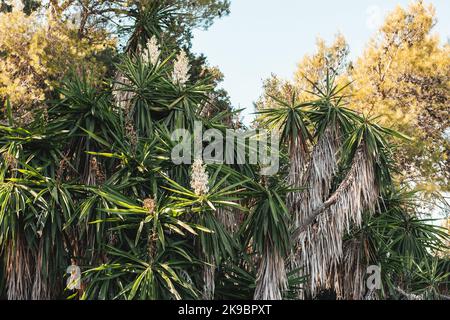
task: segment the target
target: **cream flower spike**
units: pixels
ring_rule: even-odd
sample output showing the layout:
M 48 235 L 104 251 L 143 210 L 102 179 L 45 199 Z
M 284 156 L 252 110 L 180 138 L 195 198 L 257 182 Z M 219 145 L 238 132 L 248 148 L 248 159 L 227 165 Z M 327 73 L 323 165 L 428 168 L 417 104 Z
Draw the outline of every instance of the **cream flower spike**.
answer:
M 144 49 L 142 58 L 146 63 L 150 63 L 149 62 L 153 65 L 157 65 L 158 64 L 161 53 L 161 51 L 156 36 L 152 36 L 152 37 L 147 43 L 147 47 Z
M 205 169 L 206 169 L 206 165 L 203 165 L 203 161 L 200 159 L 196 159 L 192 165 L 191 182 L 190 181 L 191 187 L 196 195 L 200 196 L 209 193 L 208 182 L 209 179 L 208 174 Z
M 178 54 L 177 59 L 174 64 L 174 69 L 172 75 L 172 79 L 174 84 L 178 84 L 183 87 L 184 87 L 186 83 L 189 79 L 190 78 L 189 73 L 191 67 L 190 67 L 188 58 L 186 52 L 183 50 Z

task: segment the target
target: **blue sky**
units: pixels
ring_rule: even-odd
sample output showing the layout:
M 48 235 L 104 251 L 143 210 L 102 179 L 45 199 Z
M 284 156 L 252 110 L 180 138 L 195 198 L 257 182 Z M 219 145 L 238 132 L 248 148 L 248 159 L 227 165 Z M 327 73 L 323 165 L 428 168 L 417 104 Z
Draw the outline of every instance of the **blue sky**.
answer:
M 328 41 L 332 40 L 338 31 L 343 33 L 350 45 L 351 57 L 357 57 L 362 51 L 366 43 L 376 30 L 376 25 L 382 22 L 384 16 L 398 4 L 405 6 L 411 1 L 405 0 L 342 0 L 338 1 L 326 0 L 231 0 L 231 15 L 215 22 L 208 31 L 196 31 L 194 35 L 193 48 L 194 52 L 206 54 L 211 65 L 218 66 L 226 76 L 223 86 L 229 93 L 235 107 L 246 108 L 244 116 L 247 123 L 252 118 L 253 103 L 262 93 L 262 81 L 273 73 L 285 78 L 291 78 L 298 62 L 306 53 L 314 52 L 317 35 Z M 438 23 L 434 31 L 439 33 L 443 41 L 450 38 L 450 0 L 434 0 L 425 2 L 433 3 L 437 10 Z

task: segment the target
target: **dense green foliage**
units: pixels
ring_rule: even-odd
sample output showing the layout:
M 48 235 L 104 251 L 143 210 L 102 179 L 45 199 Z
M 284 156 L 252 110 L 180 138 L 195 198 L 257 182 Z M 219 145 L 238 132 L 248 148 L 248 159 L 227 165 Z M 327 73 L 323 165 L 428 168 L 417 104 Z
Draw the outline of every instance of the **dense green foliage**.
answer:
M 161 43 L 161 54 L 154 57 L 155 46 L 146 47 L 153 37 L 162 42 L 166 22 L 179 12 L 165 6 L 140 8 L 132 18 L 136 18 L 128 48 L 117 59 L 113 76 L 99 81 L 79 72 L 72 73 L 57 90 L 59 98 L 49 101 L 47 110 L 34 110 L 34 120 L 25 126 L 17 125 L 8 102 L 5 107 L 7 123 L 0 126 L 0 297 L 12 299 L 56 299 L 60 298 L 105 299 L 248 299 L 319 297 L 322 289 L 335 290 L 340 298 L 398 298 L 401 291 L 426 298 L 443 298 L 448 280 L 448 259 L 437 257 L 444 246 L 445 232 L 418 216 L 413 195 L 397 188 L 390 178 L 395 166 L 392 160 L 393 146 L 387 143 L 387 137 L 406 138 L 396 132 L 382 127 L 346 107 L 345 98 L 329 72 L 321 85 L 315 85 L 314 98 L 297 105 L 295 97 L 287 101 L 275 99 L 280 106 L 261 112 L 260 128 L 279 128 L 282 135 L 281 171 L 268 178 L 260 174 L 260 165 L 241 164 L 173 165 L 170 153 L 177 142 L 170 139 L 174 129 L 186 129 L 192 132 L 196 121 L 201 121 L 204 130 L 213 128 L 223 132 L 234 125 L 231 111 L 204 112 L 218 102 L 209 96 L 215 90 L 214 80 L 207 76 L 183 78 L 183 70 L 187 72 L 186 57 L 172 44 Z M 315 230 L 318 223 L 334 212 L 338 219 L 347 219 L 347 230 L 336 231 L 336 244 L 347 248 L 336 273 L 343 286 L 325 288 L 314 280 L 307 264 L 296 263 L 303 244 L 300 235 Z M 330 176 L 323 204 L 304 220 L 296 209 L 310 200 L 301 197 L 317 187 L 310 179 L 304 185 L 292 172 L 313 172 L 317 153 L 333 139 L 338 139 L 336 155 L 321 162 L 331 161 L 336 168 Z M 381 265 L 382 289 L 375 292 L 355 292 L 352 269 L 363 270 L 353 273 L 364 277 L 368 265 Z M 82 268 L 82 287 L 78 290 L 65 290 L 66 268 L 72 264 Z M 342 202 L 350 197 L 349 203 L 362 205 L 348 208 L 356 212 L 344 213 Z M 207 183 L 197 188 L 196 174 L 208 178 Z M 330 129 L 340 134 L 330 139 Z M 355 166 L 368 171 L 355 173 Z M 354 260 L 346 259 L 350 255 L 360 257 Z M 371 188 L 360 191 L 359 186 Z

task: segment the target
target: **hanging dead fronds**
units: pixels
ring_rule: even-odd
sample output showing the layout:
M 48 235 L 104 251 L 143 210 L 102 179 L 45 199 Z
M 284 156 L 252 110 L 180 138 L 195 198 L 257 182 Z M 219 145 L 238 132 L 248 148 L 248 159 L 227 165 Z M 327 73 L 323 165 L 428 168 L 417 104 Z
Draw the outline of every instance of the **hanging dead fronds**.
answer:
M 337 295 L 337 299 L 352 300 L 363 300 L 367 292 L 365 280 L 368 265 L 366 257 L 364 256 L 363 247 L 363 243 L 358 239 L 352 239 L 344 242 L 342 261 L 336 268 L 330 272 L 329 276 L 330 278 L 328 282 L 331 283 Z
M 264 251 L 261 257 L 256 282 L 256 287 L 254 295 L 254 300 L 282 300 L 283 296 L 283 292 L 287 289 L 288 282 L 285 267 L 285 261 L 281 254 L 268 243 L 267 243 Z
M 317 293 L 317 288 L 332 288 L 336 284 L 330 283 L 330 271 L 337 268 L 343 256 L 343 237 L 349 232 L 352 225 L 361 226 L 363 211 L 374 212 L 379 193 L 379 189 L 376 182 L 373 162 L 363 143 L 357 150 L 353 160 L 351 168 L 335 193 L 320 206 L 308 214 L 306 218 L 293 235 L 300 245 L 301 260 L 310 277 L 310 289 L 313 296 Z
M 234 208 L 227 207 L 221 208 L 223 207 L 216 209 L 218 210 L 214 213 L 218 221 L 224 226 L 227 231 L 233 234 L 239 229 L 240 222 L 239 219 L 240 211 Z
M 321 206 L 330 193 L 332 181 L 338 169 L 338 151 L 342 144 L 340 131 L 337 126 L 331 126 L 325 130 L 324 134 L 320 136 L 317 143 L 314 148 L 308 166 L 300 184 L 305 187 L 305 191 L 293 193 L 296 197 L 290 207 L 294 220 L 294 226 L 298 228 L 308 220 L 310 214 L 317 208 Z M 304 268 L 304 261 L 302 261 L 302 255 L 297 252 L 302 245 L 299 240 L 294 243 L 294 249 L 290 258 L 290 265 L 291 269 L 301 268 L 303 275 L 309 271 Z M 304 298 L 304 289 L 298 292 L 299 298 Z
M 299 138 L 291 140 L 289 147 L 290 163 L 288 178 L 288 184 L 295 188 L 302 188 L 304 185 L 304 177 L 307 160 L 308 153 L 306 144 L 302 139 Z M 299 203 L 303 203 L 303 194 L 297 191 L 287 193 L 286 201 L 287 207 L 290 208 L 291 214 L 294 218 L 294 222 L 296 226 L 299 225 L 297 221 L 301 221 L 301 217 L 302 213 L 298 205 Z M 293 268 L 297 268 L 297 260 L 294 255 L 293 262 Z
M 215 288 L 215 260 L 213 256 L 206 259 L 212 261 L 208 262 L 207 262 L 203 268 L 203 292 L 202 296 L 204 300 L 214 300 Z
M 310 162 L 307 167 L 307 170 L 299 186 L 305 187 L 304 191 L 299 193 L 299 201 L 295 202 L 292 207 L 295 215 L 295 226 L 301 226 L 315 209 L 321 207 L 330 193 L 332 181 L 338 169 L 338 159 L 337 155 L 342 144 L 340 131 L 338 127 L 334 126 L 326 129 L 324 134 L 319 139 L 317 144 L 314 149 L 310 158 Z
M 39 243 L 39 247 L 37 253 L 35 261 L 35 267 L 33 281 L 33 285 L 31 295 L 31 300 L 47 300 L 51 299 L 51 288 L 58 284 L 50 284 L 48 279 L 49 271 L 49 260 L 44 258 L 44 240 L 40 239 Z
M 16 241 L 9 241 L 6 251 L 6 278 L 7 296 L 8 300 L 26 300 L 30 299 L 33 285 L 32 272 L 33 268 L 32 267 L 33 260 L 31 252 L 27 246 L 26 241 L 20 233 L 17 233 Z

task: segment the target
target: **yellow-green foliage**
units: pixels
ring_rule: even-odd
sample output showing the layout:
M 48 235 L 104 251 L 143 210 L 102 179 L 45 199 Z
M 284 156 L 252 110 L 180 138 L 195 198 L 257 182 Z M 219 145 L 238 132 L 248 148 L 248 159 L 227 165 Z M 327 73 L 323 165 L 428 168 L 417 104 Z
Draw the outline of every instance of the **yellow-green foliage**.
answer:
M 315 53 L 310 55 L 305 55 L 298 64 L 294 77 L 295 77 L 295 83 L 298 88 L 304 90 L 312 90 L 311 82 L 316 83 L 325 78 L 327 69 L 332 72 L 341 73 L 345 70 L 347 59 L 349 52 L 349 48 L 344 36 L 339 33 L 335 37 L 334 41 L 331 45 L 327 45 L 323 39 L 319 38 L 317 40 Z M 308 80 L 304 79 L 307 75 Z
M 95 34 L 90 34 L 89 38 L 80 38 L 77 33 L 76 25 L 68 21 L 64 21 L 61 15 L 57 14 L 55 10 L 48 10 L 44 12 L 35 12 L 28 16 L 18 7 L 14 7 L 12 12 L 0 13 L 0 56 L 0 101 L 5 101 L 8 97 L 17 116 L 24 117 L 33 108 L 40 106 L 55 84 L 63 78 L 70 68 L 75 68 L 79 70 L 83 68 L 93 73 L 94 77 L 100 79 L 106 68 L 96 57 L 100 52 L 115 45 L 115 41 L 108 38 L 104 32 L 100 31 Z
M 433 189 L 429 184 L 430 179 L 440 182 L 441 186 L 448 188 L 449 162 L 449 143 L 443 137 L 444 131 L 450 127 L 449 87 L 450 81 L 450 45 L 441 45 L 438 36 L 431 33 L 435 22 L 435 11 L 433 7 L 424 5 L 421 0 L 413 3 L 406 9 L 398 7 L 389 15 L 380 30 L 368 45 L 363 55 L 356 61 L 354 69 L 350 71 L 350 76 L 355 84 L 353 92 L 354 96 L 352 105 L 357 109 L 367 114 L 381 116 L 380 121 L 413 137 L 415 141 L 406 143 L 399 150 L 397 155 L 405 170 L 404 175 L 407 179 L 414 177 L 416 181 Z

